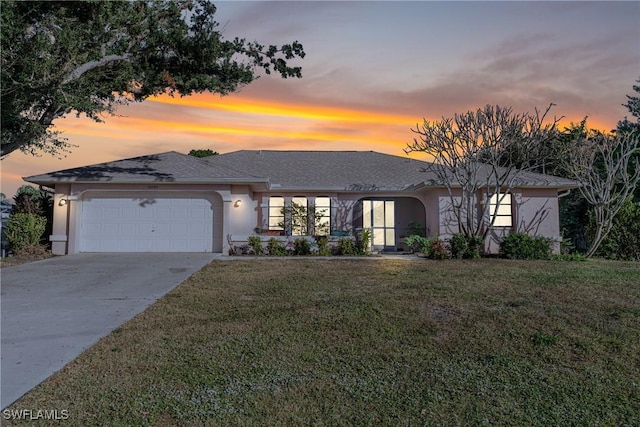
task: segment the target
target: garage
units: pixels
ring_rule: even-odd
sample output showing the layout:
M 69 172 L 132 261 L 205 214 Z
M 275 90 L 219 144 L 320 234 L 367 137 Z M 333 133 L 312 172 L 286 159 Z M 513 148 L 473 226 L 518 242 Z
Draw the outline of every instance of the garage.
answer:
M 80 200 L 80 223 L 78 237 L 78 252 L 213 252 L 214 223 L 212 202 L 205 195 L 196 193 L 162 192 L 139 192 L 121 193 L 92 192 L 84 194 Z

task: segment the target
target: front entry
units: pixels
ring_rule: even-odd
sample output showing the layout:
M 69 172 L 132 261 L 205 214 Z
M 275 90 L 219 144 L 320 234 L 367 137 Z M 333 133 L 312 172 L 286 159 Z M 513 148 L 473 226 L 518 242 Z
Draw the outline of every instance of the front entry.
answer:
M 363 228 L 368 228 L 372 230 L 371 246 L 372 251 L 395 250 L 396 243 L 395 228 L 395 200 L 363 200 L 363 210 L 362 214 L 363 224 Z

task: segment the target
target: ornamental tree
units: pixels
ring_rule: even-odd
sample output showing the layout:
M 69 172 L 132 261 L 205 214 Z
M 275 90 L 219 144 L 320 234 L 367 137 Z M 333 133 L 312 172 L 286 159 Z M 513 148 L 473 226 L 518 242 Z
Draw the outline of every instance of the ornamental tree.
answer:
M 471 242 L 484 241 L 493 228 L 495 216 L 491 217 L 492 198 L 497 201 L 493 204 L 496 211 L 517 185 L 522 174 L 539 166 L 539 158 L 531 153 L 537 153 L 538 147 L 548 145 L 556 136 L 558 119 L 547 120 L 551 105 L 543 112 L 517 114 L 510 108 L 488 105 L 483 108 L 435 121 L 424 120 L 422 124 L 411 130 L 418 136 L 405 148 L 405 152 L 420 152 L 428 154 L 433 160 L 428 168 L 436 177 L 434 184 L 444 186 L 448 192 L 451 209 L 457 223 L 458 231 Z
M 297 41 L 280 46 L 267 46 L 240 38 L 225 40 L 214 17 L 217 8 L 207 0 L 79 1 L 49 1 L 29 2 L 4 0 L 0 9 L 1 68 L 1 157 L 17 150 L 33 154 L 41 152 L 54 154 L 69 149 L 69 144 L 52 126 L 54 121 L 69 114 L 85 115 L 98 122 L 102 121 L 105 114 L 113 114 L 117 106 L 164 93 L 183 96 L 204 92 L 226 95 L 253 81 L 261 69 L 267 74 L 274 72 L 284 78 L 301 76 L 301 68 L 289 65 L 287 61 L 305 57 L 303 46 Z
M 631 130 L 624 130 L 613 133 L 606 133 L 586 128 L 586 118 L 578 128 L 579 132 L 573 131 L 575 137 L 569 140 L 562 160 L 564 169 L 568 172 L 569 177 L 580 183 L 579 189 L 580 193 L 591 207 L 595 222 L 595 227 L 591 241 L 586 253 L 587 257 L 593 256 L 602 242 L 612 229 L 615 217 L 635 191 L 640 181 L 640 132 Z

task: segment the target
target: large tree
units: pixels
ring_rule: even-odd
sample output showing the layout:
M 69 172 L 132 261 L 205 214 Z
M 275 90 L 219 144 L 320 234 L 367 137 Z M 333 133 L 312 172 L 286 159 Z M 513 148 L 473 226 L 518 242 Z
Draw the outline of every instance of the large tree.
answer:
M 496 212 L 518 183 L 523 173 L 539 165 L 537 155 L 527 155 L 527 153 L 537 153 L 538 147 L 546 145 L 556 137 L 558 119 L 546 120 L 551 107 L 542 112 L 519 114 L 513 112 L 511 108 L 488 105 L 483 108 L 435 121 L 426 120 L 412 131 L 418 135 L 407 147 L 406 152 L 424 152 L 434 159 L 429 168 L 435 174 L 438 184 L 443 185 L 448 191 L 451 206 L 459 232 L 471 239 L 485 239 L 493 228 L 496 217 L 489 214 L 492 207 Z
M 280 46 L 262 44 L 241 39 L 225 40 L 214 18 L 216 7 L 207 0 L 83 1 L 48 1 L 28 2 L 3 0 L 0 7 L 1 19 L 1 157 L 18 150 L 34 154 L 38 152 L 55 153 L 68 148 L 67 140 L 51 129 L 54 121 L 72 112 L 101 122 L 105 113 L 113 114 L 118 105 L 164 93 L 184 95 L 203 92 L 228 94 L 253 81 L 261 70 L 269 74 L 273 71 L 284 77 L 301 77 L 301 68 L 288 65 L 287 61 L 304 56 L 303 46 L 297 41 Z
M 594 255 L 603 240 L 611 230 L 614 219 L 629 197 L 633 194 L 640 180 L 640 133 L 636 131 L 622 131 L 612 134 L 586 129 L 586 119 L 582 124 L 584 129 L 577 138 L 571 140 L 563 157 L 564 167 L 568 172 L 570 177 L 580 183 L 579 189 L 581 194 L 591 207 L 595 220 L 596 227 L 586 254 L 588 256 Z

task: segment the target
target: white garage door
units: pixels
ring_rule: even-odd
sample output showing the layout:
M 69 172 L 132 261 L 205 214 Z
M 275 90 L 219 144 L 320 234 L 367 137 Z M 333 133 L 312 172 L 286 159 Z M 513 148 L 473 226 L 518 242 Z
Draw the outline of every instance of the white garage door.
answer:
M 89 195 L 82 198 L 82 207 L 79 240 L 79 252 L 212 252 L 213 232 L 213 215 L 211 202 L 196 195 L 178 195 L 174 193 L 167 195 L 143 193 L 129 193 L 125 195 L 111 196 L 101 194 Z

